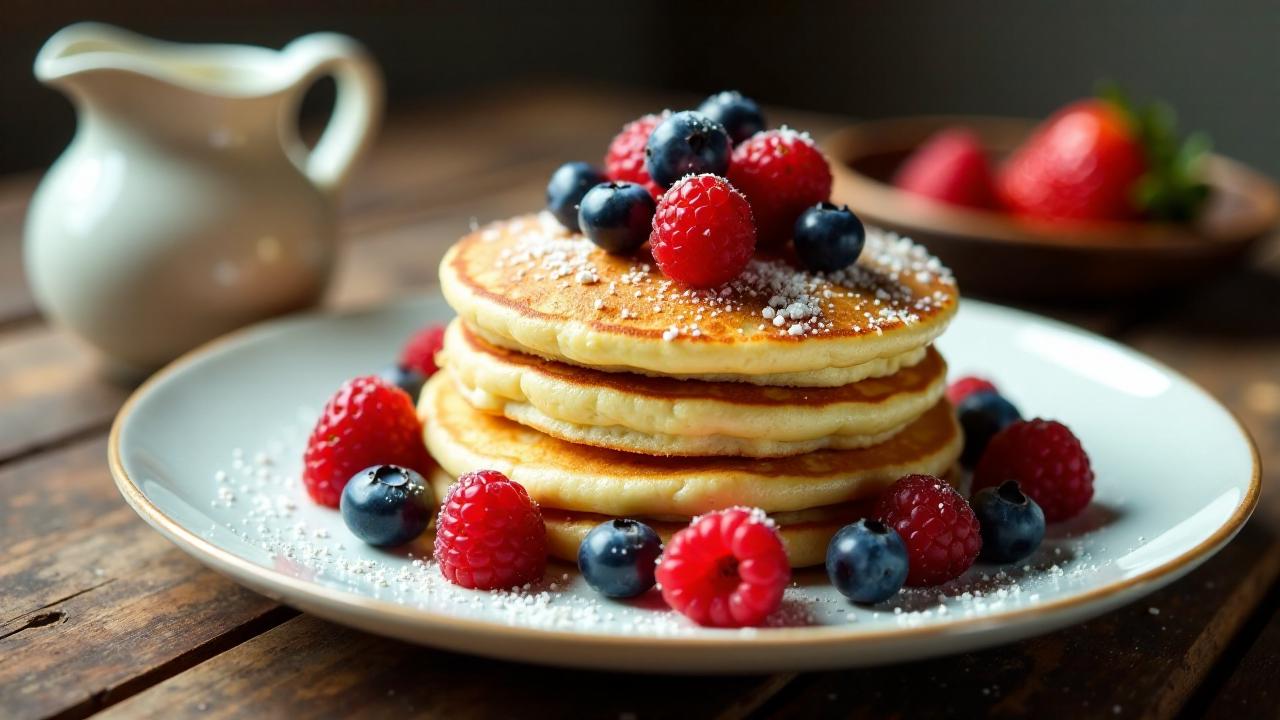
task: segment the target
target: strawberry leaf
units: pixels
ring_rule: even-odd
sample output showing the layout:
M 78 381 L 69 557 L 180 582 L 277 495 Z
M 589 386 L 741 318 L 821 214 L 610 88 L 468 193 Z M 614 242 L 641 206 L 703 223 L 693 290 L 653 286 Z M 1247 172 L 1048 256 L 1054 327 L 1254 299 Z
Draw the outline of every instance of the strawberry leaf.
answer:
M 1209 138 L 1204 133 L 1193 133 L 1184 140 L 1179 140 L 1176 113 L 1167 103 L 1153 102 L 1140 106 L 1135 105 L 1121 88 L 1112 82 L 1099 85 L 1098 96 L 1120 110 L 1128 118 L 1144 149 L 1147 171 L 1134 188 L 1136 202 L 1149 218 L 1162 221 L 1183 222 L 1194 220 L 1210 195 L 1210 188 L 1204 181 L 1204 159 L 1211 146 Z

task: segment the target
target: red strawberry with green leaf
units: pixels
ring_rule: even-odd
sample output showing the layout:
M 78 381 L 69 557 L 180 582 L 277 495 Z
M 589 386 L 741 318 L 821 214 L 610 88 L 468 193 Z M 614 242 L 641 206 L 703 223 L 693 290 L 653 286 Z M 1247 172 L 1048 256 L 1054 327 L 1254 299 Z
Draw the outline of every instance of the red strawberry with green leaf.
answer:
M 996 207 L 993 176 L 983 148 L 977 136 L 967 128 L 955 127 L 938 132 L 917 148 L 898 170 L 893 181 L 898 188 L 911 193 L 950 204 L 983 209 Z
M 1136 110 L 1117 92 L 1112 90 L 1103 97 L 1078 101 L 1058 111 L 1037 129 L 1006 161 L 997 178 L 997 191 L 1003 204 L 1013 213 L 1029 217 L 1058 220 L 1121 221 L 1144 218 L 1175 221 L 1193 219 L 1209 192 L 1200 179 L 1200 160 L 1208 145 L 1202 136 L 1193 136 L 1179 146 L 1172 112 L 1165 106 L 1156 104 Z

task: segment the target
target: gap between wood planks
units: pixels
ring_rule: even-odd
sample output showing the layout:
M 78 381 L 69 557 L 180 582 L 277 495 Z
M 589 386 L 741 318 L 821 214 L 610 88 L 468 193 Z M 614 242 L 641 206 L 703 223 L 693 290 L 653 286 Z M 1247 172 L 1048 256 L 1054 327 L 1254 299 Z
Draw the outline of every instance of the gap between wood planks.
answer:
M 1265 626 L 1246 630 L 1256 633 L 1256 640 L 1243 658 L 1229 679 L 1215 696 L 1212 704 L 1204 715 L 1210 718 L 1235 720 L 1239 718 L 1266 714 L 1274 716 L 1280 704 L 1280 691 L 1275 682 L 1280 670 L 1280 592 L 1273 593 L 1268 604 L 1276 612 Z
M 45 720 L 80 720 L 123 701 L 151 687 L 232 649 L 301 614 L 297 610 L 281 605 L 248 622 L 149 670 L 142 673 L 114 687 L 92 690 L 85 701 L 50 716 Z
M 779 673 L 767 677 L 761 684 L 728 707 L 722 712 L 716 715 L 715 720 L 741 720 L 754 717 L 768 707 L 774 704 L 776 700 L 788 694 L 787 690 L 795 686 L 800 673 Z
M 1167 686 L 1182 689 L 1177 693 L 1169 693 L 1159 698 L 1158 702 L 1144 714 L 1148 717 L 1171 717 L 1184 709 L 1198 692 L 1219 689 L 1222 683 L 1213 681 L 1214 676 L 1223 666 L 1233 668 L 1238 665 L 1243 655 L 1243 651 L 1231 658 L 1227 650 L 1246 637 L 1244 630 L 1257 621 L 1256 616 L 1270 614 L 1265 598 L 1275 596 L 1280 587 L 1277 577 L 1280 573 L 1280 554 L 1272 551 L 1260 566 L 1255 566 L 1245 583 L 1249 586 L 1238 590 L 1222 605 L 1186 652 L 1184 662 L 1178 664 L 1167 677 Z M 1260 621 L 1265 626 L 1266 617 Z
M 1183 707 L 1181 712 L 1184 717 L 1203 717 L 1209 713 L 1238 672 L 1244 669 L 1243 664 L 1255 651 L 1264 653 L 1275 650 L 1258 645 L 1266 640 L 1263 635 L 1269 624 L 1280 617 L 1280 582 L 1277 582 L 1263 599 L 1259 602 L 1250 616 L 1223 650 L 1220 660 L 1215 664 Z
M 95 423 L 20 449 L 6 455 L 0 455 L 0 470 L 11 464 L 22 462 L 50 452 L 55 452 L 66 447 L 104 435 L 108 432 L 111 426 L 111 421 L 103 423 Z

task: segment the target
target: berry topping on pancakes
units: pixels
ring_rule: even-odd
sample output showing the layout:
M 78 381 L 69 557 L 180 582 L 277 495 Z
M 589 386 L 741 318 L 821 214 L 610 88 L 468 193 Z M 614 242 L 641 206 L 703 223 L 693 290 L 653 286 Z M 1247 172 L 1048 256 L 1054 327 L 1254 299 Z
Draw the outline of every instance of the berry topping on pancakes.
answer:
M 609 181 L 607 177 L 596 168 L 585 162 L 569 162 L 559 167 L 551 176 L 546 191 L 548 209 L 564 227 L 576 232 L 580 230 L 578 222 L 579 207 L 583 197 L 590 189 L 601 183 Z
M 790 239 L 797 219 L 805 209 L 829 199 L 832 183 L 832 176 L 826 159 L 808 135 L 785 128 L 758 133 L 734 149 L 733 160 L 727 177 L 749 200 L 758 228 L 761 246 L 776 247 Z
M 804 211 L 796 221 L 794 227 L 794 243 L 797 255 L 806 267 L 817 272 L 834 272 L 852 265 L 860 255 L 865 244 L 866 233 L 861 221 L 847 206 L 838 207 L 830 203 L 821 202 Z
M 616 254 L 628 254 L 637 250 L 648 240 L 655 210 L 655 202 L 647 190 L 639 184 L 614 181 L 595 186 L 584 196 L 579 213 L 579 224 L 583 232 L 594 244 L 608 252 Z
M 655 127 L 646 144 L 646 169 L 654 182 L 660 186 L 669 188 L 685 175 L 705 173 L 724 175 L 729 168 L 731 148 L 730 140 L 723 126 L 703 114 L 692 111 L 683 111 L 672 114 Z
M 751 260 L 755 248 L 756 231 L 748 201 L 723 178 L 708 174 L 686 177 L 674 185 L 663 197 L 654 216 L 650 241 L 651 251 L 657 264 L 668 277 L 691 287 L 715 287 L 737 277 Z
M 756 102 L 736 91 L 723 91 L 710 96 L 698 107 L 698 111 L 724 126 L 734 144 L 740 143 L 766 128 L 763 114 Z
M 605 171 L 610 179 L 619 182 L 632 182 L 643 186 L 648 190 L 655 200 L 660 199 L 666 189 L 654 183 L 645 166 L 645 146 L 655 127 L 670 114 L 665 112 L 661 114 L 649 114 L 627 124 L 611 142 L 605 157 Z

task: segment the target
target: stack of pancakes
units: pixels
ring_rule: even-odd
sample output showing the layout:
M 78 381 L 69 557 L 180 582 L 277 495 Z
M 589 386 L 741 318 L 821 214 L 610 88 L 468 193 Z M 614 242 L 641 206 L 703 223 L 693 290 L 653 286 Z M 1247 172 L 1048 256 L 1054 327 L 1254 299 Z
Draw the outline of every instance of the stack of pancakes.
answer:
M 439 372 L 426 384 L 419 402 L 428 448 L 442 468 L 432 480 L 440 496 L 455 476 L 481 468 L 500 470 L 521 484 L 542 507 L 553 555 L 573 562 L 582 537 L 598 523 L 617 516 L 644 520 L 666 539 L 700 513 L 737 505 L 760 507 L 775 521 L 794 567 L 822 563 L 829 539 L 839 527 L 866 514 L 868 502 L 904 473 L 949 474 L 959 454 L 963 439 L 944 395 L 946 366 L 932 344 L 953 317 L 958 299 L 952 275 L 934 258 L 910 241 L 872 230 L 859 263 L 837 273 L 804 272 L 786 255 L 757 257 L 740 277 L 720 288 L 694 291 L 668 280 L 645 253 L 629 257 L 610 256 L 544 213 L 494 224 L 462 238 L 441 264 L 442 290 L 459 317 L 448 328 Z

